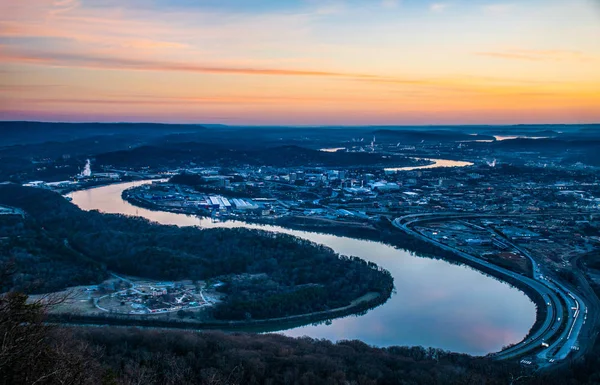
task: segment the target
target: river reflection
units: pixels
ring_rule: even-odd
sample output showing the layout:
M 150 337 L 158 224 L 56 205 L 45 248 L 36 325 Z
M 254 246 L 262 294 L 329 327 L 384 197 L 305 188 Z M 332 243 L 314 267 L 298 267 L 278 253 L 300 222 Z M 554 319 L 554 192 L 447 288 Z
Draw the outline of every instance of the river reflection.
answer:
M 281 332 L 287 335 L 329 339 L 335 341 L 345 339 L 358 339 L 368 344 L 377 346 L 418 345 L 477 355 L 498 351 L 504 346 L 522 340 L 535 320 L 535 307 L 528 297 L 516 289 L 465 266 L 454 265 L 444 261 L 415 257 L 410 253 L 379 243 L 329 235 L 290 230 L 279 227 L 254 225 L 233 221 L 222 223 L 214 223 L 210 220 L 181 214 L 158 212 L 136 207 L 121 199 L 121 192 L 125 189 L 148 182 L 134 182 L 96 188 L 72 193 L 73 203 L 86 210 L 141 216 L 159 223 L 183 226 L 260 228 L 295 235 L 330 247 L 340 254 L 353 255 L 372 261 L 390 271 L 394 278 L 396 293 L 384 304 L 361 316 L 353 316 L 333 320 L 330 324 L 310 325 Z
M 473 165 L 473 163 L 469 162 L 450 160 L 441 159 L 419 158 L 413 158 L 419 160 L 424 160 L 433 162 L 432 164 L 421 166 L 398 167 L 396 168 L 385 168 L 384 171 L 409 171 L 423 169 L 429 169 L 441 167 L 464 167 Z
M 547 139 L 550 137 L 543 137 L 523 136 L 502 136 L 496 135 L 498 136 L 494 136 L 497 141 L 511 140 L 518 139 Z

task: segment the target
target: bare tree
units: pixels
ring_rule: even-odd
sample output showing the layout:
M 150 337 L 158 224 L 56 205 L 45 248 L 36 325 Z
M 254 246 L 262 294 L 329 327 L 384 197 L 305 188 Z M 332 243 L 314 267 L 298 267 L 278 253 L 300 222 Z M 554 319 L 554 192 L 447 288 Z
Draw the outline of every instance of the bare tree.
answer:
M 35 300 L 30 300 L 27 294 L 12 291 L 0 295 L 0 385 L 17 384 L 78 384 L 95 382 L 92 375 L 95 361 L 91 358 L 97 353 L 88 347 L 84 342 L 73 339 L 69 333 L 63 329 L 45 323 L 48 310 L 70 299 L 68 294 L 52 295 L 43 296 Z M 0 270 L 0 276 L 10 278 L 11 272 L 5 268 Z

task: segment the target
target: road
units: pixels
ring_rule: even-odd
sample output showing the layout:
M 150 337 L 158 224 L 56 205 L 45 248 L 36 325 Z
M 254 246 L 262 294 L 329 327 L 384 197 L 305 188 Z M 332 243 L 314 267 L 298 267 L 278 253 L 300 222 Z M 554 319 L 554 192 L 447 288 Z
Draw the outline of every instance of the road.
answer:
M 498 237 L 501 237 L 506 244 L 514 248 L 531 261 L 533 276 L 541 281 L 545 281 L 546 286 L 554 290 L 560 296 L 562 301 L 566 304 L 566 311 L 568 315 L 565 320 L 565 328 L 559 337 L 546 349 L 538 354 L 537 356 L 540 361 L 547 360 L 558 361 L 563 360 L 574 350 L 578 350 L 577 337 L 580 333 L 584 323 L 584 314 L 587 314 L 587 308 L 583 300 L 559 282 L 543 275 L 541 268 L 527 251 L 517 246 L 501 234 L 495 231 Z M 554 355 L 547 355 L 552 351 Z
M 498 217 L 498 215 L 447 213 L 430 213 L 428 214 L 413 214 L 398 218 L 392 222 L 394 226 L 409 234 L 453 253 L 467 261 L 472 265 L 494 273 L 498 277 L 519 282 L 522 287 L 527 287 L 536 292 L 545 300 L 547 310 L 544 322 L 533 333 L 524 340 L 513 346 L 493 355 L 497 359 L 509 359 L 527 355 L 542 348 L 536 356 L 538 366 L 543 367 L 564 359 L 574 350 L 578 348 L 578 339 L 588 310 L 583 300 L 577 295 L 572 293 L 561 283 L 546 277 L 534 259 L 526 252 L 499 234 L 504 242 L 527 257 L 530 261 L 532 266 L 532 278 L 525 276 L 495 265 L 424 235 L 410 227 L 414 224 L 425 220 L 486 217 Z

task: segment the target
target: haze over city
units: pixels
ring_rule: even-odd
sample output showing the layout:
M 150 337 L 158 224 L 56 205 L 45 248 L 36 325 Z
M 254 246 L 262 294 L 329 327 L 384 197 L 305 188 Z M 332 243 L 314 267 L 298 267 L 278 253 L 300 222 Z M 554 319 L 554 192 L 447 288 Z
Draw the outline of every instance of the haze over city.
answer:
M 280 1 L 100 0 L 0 1 L 0 120 L 182 122 L 263 125 L 383 125 L 566 123 L 590 123 L 600 121 L 600 5 L 594 0 L 469 1 L 361 0 L 318 1 L 310 0 Z

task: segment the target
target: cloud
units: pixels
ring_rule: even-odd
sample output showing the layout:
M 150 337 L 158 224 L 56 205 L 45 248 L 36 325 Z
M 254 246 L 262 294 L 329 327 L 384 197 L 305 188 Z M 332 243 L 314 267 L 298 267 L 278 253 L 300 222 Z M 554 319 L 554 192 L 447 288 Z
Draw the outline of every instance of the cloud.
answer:
M 63 85 L 55 84 L 33 84 L 29 85 L 19 84 L 9 84 L 11 85 L 0 84 L 0 91 L 5 92 L 23 92 L 38 91 L 50 89 L 55 89 L 64 87 Z
M 400 0 L 382 0 L 381 2 L 381 6 L 386 9 L 392 9 L 397 8 L 400 4 Z
M 80 0 L 57 0 L 52 3 L 52 7 L 49 12 L 50 16 L 53 16 L 66 13 L 76 9 L 80 6 Z
M 475 85 L 481 85 L 505 83 L 509 84 L 522 83 L 521 81 L 512 79 L 463 77 L 449 78 L 432 78 L 391 76 L 380 74 L 356 73 L 314 69 L 284 68 L 274 68 L 266 66 L 237 66 L 213 64 L 208 65 L 194 62 L 180 62 L 103 56 L 83 55 L 54 52 L 50 53 L 25 51 L 16 51 L 0 47 L 0 60 L 5 63 L 93 69 L 132 71 L 182 72 L 204 74 L 258 76 L 305 77 L 315 77 L 347 80 L 351 81 L 393 86 L 422 87 L 460 91 L 472 91 L 476 89 Z
M 5 63 L 35 64 L 62 67 L 69 67 L 99 69 L 149 71 L 162 71 L 185 72 L 215 74 L 244 75 L 300 76 L 324 77 L 371 80 L 378 81 L 393 81 L 398 82 L 401 80 L 378 75 L 355 73 L 349 73 L 320 70 L 276 68 L 242 67 L 207 65 L 193 63 L 174 62 L 155 60 L 145 60 L 105 56 L 96 56 L 54 52 L 50 53 L 40 52 L 15 51 L 0 47 L 0 59 Z M 408 83 L 415 80 L 407 80 Z
M 515 8 L 515 5 L 511 3 L 496 3 L 494 4 L 488 4 L 484 6 L 483 5 L 483 10 L 487 13 L 498 15 L 500 14 L 504 14 L 508 13 Z
M 537 62 L 550 61 L 558 62 L 565 61 L 569 61 L 586 62 L 595 61 L 595 58 L 589 56 L 579 51 L 567 50 L 538 50 L 514 49 L 510 50 L 487 52 L 476 52 L 476 55 L 485 56 L 503 59 L 521 60 Z
M 297 12 L 265 13 L 221 12 L 212 9 L 187 11 L 175 7 L 141 6 L 136 10 L 129 1 L 121 5 L 109 6 L 114 0 L 103 0 L 93 7 L 87 2 L 64 0 L 57 3 L 52 0 L 0 1 L 0 37 L 9 37 L 14 44 L 20 44 L 19 39 L 35 39 L 32 44 L 38 44 L 42 39 L 45 46 L 69 46 L 70 50 L 86 51 L 101 49 L 128 49 L 130 55 L 132 48 L 156 51 L 164 48 L 168 50 L 164 55 L 171 55 L 173 48 L 192 48 L 194 52 L 180 52 L 181 55 L 210 51 L 213 56 L 223 52 L 228 56 L 233 52 L 252 51 L 257 47 L 277 43 L 282 40 L 299 41 L 309 33 L 311 23 L 323 13 L 336 12 L 334 8 Z
M 24 99 L 21 101 L 30 104 L 54 104 L 77 105 L 137 105 L 158 106 L 173 105 L 175 106 L 201 104 L 259 104 L 264 103 L 269 104 L 290 102 L 285 98 L 272 98 L 268 100 L 261 98 L 211 98 L 207 97 L 203 98 L 199 97 L 186 99 L 182 98 L 162 98 L 154 100 L 126 99 L 127 98 L 111 99 L 101 99 L 65 98 L 30 98 Z
M 16 51 L 0 45 L 0 61 L 7 64 L 21 64 L 75 68 L 96 69 L 100 70 L 174 72 L 223 75 L 259 76 L 298 77 L 308 77 L 337 79 L 376 85 L 394 87 L 404 92 L 413 89 L 432 90 L 464 93 L 479 93 L 491 89 L 499 90 L 503 87 L 507 87 L 512 90 L 524 88 L 528 91 L 539 84 L 530 80 L 465 76 L 438 78 L 410 77 L 403 77 L 380 74 L 358 73 L 316 69 L 288 68 L 281 68 L 265 66 L 240 66 L 212 64 L 205 64 L 194 62 L 181 62 L 144 59 L 138 59 L 108 56 L 94 56 L 52 52 Z M 524 54 L 484 52 L 476 54 L 497 57 L 528 57 Z M 564 51 L 541 51 L 542 56 L 550 56 Z
M 371 102 L 385 102 L 389 100 L 384 97 L 378 98 L 366 98 L 361 95 L 342 95 L 331 97 L 299 96 L 287 95 L 286 94 L 271 96 L 250 95 L 232 96 L 164 96 L 142 95 L 98 95 L 94 97 L 71 98 L 51 97 L 27 97 L 18 100 L 23 104 L 38 104 L 42 105 L 51 104 L 80 105 L 110 105 L 169 106 L 189 106 L 206 104 L 223 105 L 240 104 L 255 105 L 259 104 L 270 105 L 306 104 L 323 103 L 337 103 L 358 102 L 362 103 Z
M 433 12 L 442 12 L 446 10 L 449 6 L 449 4 L 447 3 L 432 3 L 434 4 L 430 4 L 429 9 Z
M 333 3 L 329 3 L 317 5 L 314 9 L 314 13 L 317 15 L 324 16 L 337 15 L 342 13 L 346 10 L 346 6 L 344 3 L 337 2 Z

